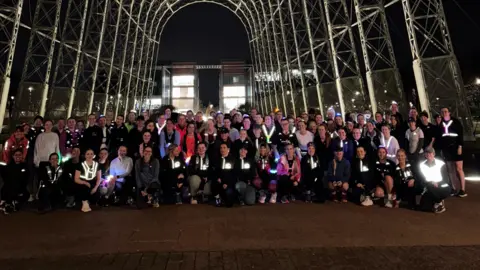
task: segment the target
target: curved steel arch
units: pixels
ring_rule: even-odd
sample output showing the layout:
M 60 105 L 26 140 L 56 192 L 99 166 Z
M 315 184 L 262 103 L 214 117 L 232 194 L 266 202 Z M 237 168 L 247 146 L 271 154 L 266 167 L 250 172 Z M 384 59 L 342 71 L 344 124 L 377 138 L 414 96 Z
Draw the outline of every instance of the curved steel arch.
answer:
M 234 12 L 238 17 L 242 18 L 237 12 L 241 12 L 249 26 L 246 30 L 251 29 L 246 33 L 250 35 L 250 43 L 253 43 L 251 51 L 254 55 L 251 59 L 256 62 L 254 66 L 257 72 L 258 73 L 262 73 L 263 68 L 259 61 L 260 56 L 261 57 L 262 53 L 260 53 L 262 46 L 259 45 L 258 41 L 259 37 L 253 33 L 258 33 L 261 28 L 255 19 L 252 19 L 253 15 L 251 10 L 248 8 L 242 0 L 237 3 L 231 1 L 226 1 L 236 7 L 235 12 Z M 177 1 L 172 5 L 167 5 L 167 9 L 164 9 L 161 15 L 156 15 L 153 19 L 157 18 L 159 21 L 152 24 L 158 26 L 155 32 L 153 40 L 157 40 L 157 37 L 159 37 L 158 27 L 160 26 L 164 27 L 165 23 L 161 24 L 162 20 L 169 11 L 173 13 L 172 7 L 176 4 L 179 4 L 183 1 Z M 158 7 L 156 13 L 157 14 L 165 2 L 161 2 Z M 208 1 L 211 3 L 218 4 L 220 3 L 218 1 Z M 247 7 L 247 12 L 243 10 L 242 6 Z M 263 83 L 258 86 L 261 88 Z M 194 1 L 196 3 L 203 1 Z M 221 4 L 224 6 L 227 6 L 222 3 Z M 248 13 L 251 16 L 247 16 Z M 262 39 L 261 35 L 259 39 Z M 151 57 L 151 63 L 153 60 Z M 261 79 L 262 83 L 263 81 L 262 77 Z M 263 54 L 264 58 L 266 56 Z M 174 16 L 172 15 L 168 17 Z M 231 8 L 228 9 L 232 10 Z

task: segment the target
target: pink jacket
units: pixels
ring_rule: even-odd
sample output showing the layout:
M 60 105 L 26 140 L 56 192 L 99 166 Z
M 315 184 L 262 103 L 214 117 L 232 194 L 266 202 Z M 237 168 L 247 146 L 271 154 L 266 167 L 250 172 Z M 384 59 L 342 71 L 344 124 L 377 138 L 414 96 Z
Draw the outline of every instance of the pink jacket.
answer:
M 277 165 L 277 175 L 280 176 L 285 175 L 289 175 L 289 170 L 290 168 L 287 159 L 285 155 L 282 155 Z M 292 173 L 295 179 L 294 181 L 300 181 L 301 177 L 301 166 L 300 159 L 296 156 L 295 155 L 295 160 L 293 164 Z

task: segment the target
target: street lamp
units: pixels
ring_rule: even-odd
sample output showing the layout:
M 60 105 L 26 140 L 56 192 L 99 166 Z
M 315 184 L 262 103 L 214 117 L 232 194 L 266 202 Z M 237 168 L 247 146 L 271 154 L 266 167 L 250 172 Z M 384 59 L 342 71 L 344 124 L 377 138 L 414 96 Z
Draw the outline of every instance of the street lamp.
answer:
M 31 86 L 29 88 L 28 86 L 28 91 L 31 92 L 35 89 Z

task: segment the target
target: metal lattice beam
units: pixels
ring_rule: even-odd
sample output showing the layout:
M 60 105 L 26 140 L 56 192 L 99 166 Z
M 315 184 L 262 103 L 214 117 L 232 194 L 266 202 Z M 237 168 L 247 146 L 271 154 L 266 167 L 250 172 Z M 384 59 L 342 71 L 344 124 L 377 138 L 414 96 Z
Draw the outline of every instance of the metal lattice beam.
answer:
M 442 0 L 402 0 L 403 9 L 406 22 L 409 41 L 413 60 L 414 72 L 421 109 L 432 112 L 437 112 L 443 107 L 447 107 L 463 122 L 466 136 L 472 136 L 473 132 L 473 125 L 470 110 L 467 103 L 462 80 L 457 60 L 455 56 L 443 8 Z

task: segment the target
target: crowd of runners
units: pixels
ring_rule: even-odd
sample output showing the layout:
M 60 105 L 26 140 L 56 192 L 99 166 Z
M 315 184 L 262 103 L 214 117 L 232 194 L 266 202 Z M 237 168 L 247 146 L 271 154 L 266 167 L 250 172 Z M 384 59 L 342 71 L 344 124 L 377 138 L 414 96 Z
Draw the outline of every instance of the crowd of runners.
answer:
M 398 105 L 394 103 L 388 112 L 378 112 L 373 115 L 354 113 L 343 116 L 330 109 L 323 115 L 313 109 L 296 117 L 286 116 L 279 110 L 263 115 L 253 108 L 248 112 L 231 111 L 223 112 L 175 114 L 168 108 L 155 114 L 145 113 L 113 116 L 111 112 L 105 115 L 90 114 L 86 122 L 76 118 L 61 119 L 56 122 L 37 116 L 33 123 L 20 125 L 4 144 L 0 172 L 2 180 L 0 209 L 7 214 L 34 205 L 41 214 L 60 207 L 79 209 L 84 212 L 109 206 L 135 205 L 139 208 L 158 207 L 162 204 L 202 203 L 222 206 L 287 203 L 297 200 L 322 203 L 328 200 L 341 203 L 351 202 L 364 206 L 378 205 L 390 208 L 402 207 L 439 213 L 446 211 L 444 200 L 451 196 L 466 197 L 462 158 L 463 132 L 461 123 L 450 115 L 448 108 L 442 108 L 441 114 L 430 118 L 427 112 L 418 113 L 414 107 L 405 118 L 398 112 Z

